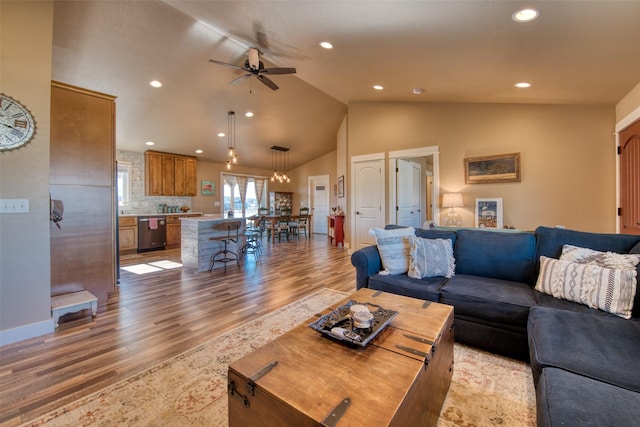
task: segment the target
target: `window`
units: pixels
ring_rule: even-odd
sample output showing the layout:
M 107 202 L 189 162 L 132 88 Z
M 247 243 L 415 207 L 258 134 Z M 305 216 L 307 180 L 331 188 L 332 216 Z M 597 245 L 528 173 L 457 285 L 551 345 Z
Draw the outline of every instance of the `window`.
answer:
M 234 212 L 234 216 L 239 217 L 248 217 L 257 214 L 259 206 L 266 206 L 266 188 L 264 189 L 260 202 L 257 198 L 255 180 L 265 178 L 253 177 L 248 177 L 247 188 L 244 207 L 242 204 L 240 196 L 240 192 L 238 184 L 233 179 L 230 181 L 234 181 L 233 188 L 229 185 L 228 180 L 224 179 L 224 176 L 234 177 L 230 175 L 223 175 L 224 188 L 223 212 L 226 214 L 231 210 Z
M 123 162 L 119 161 L 117 164 L 117 188 L 118 206 L 122 207 L 124 206 L 128 206 L 131 200 L 131 169 L 132 165 L 128 162 Z

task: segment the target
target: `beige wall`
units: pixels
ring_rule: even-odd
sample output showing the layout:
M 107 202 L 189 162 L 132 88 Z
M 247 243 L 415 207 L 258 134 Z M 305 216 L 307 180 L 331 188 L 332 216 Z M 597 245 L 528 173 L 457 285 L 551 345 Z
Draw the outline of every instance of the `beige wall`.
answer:
M 0 153 L 0 197 L 25 199 L 29 200 L 29 213 L 17 214 L 0 214 L 0 344 L 42 334 L 53 330 L 50 308 L 50 282 L 49 165 L 50 92 L 52 45 L 53 3 L 48 1 L 31 2 L 3 0 L 0 5 L 0 92 L 12 97 L 24 104 L 34 115 L 37 127 L 35 137 L 28 145 L 16 151 Z
M 474 226 L 473 207 L 476 197 L 502 197 L 504 206 L 504 224 L 524 229 L 533 229 L 540 225 L 563 225 L 568 228 L 597 232 L 615 232 L 615 170 L 614 135 L 615 115 L 613 106 L 563 106 L 541 105 L 486 104 L 368 103 L 356 102 L 349 105 L 348 133 L 349 137 L 348 157 L 359 155 L 431 146 L 440 146 L 440 175 L 441 193 L 462 192 L 465 205 L 461 210 L 464 226 Z M 465 185 L 463 158 L 508 153 L 521 152 L 522 181 L 518 183 Z
M 247 175 L 268 177 L 272 171 L 269 170 L 243 167 L 242 165 L 234 166 L 231 171 L 227 171 L 226 167 L 226 163 L 218 163 L 202 161 L 198 161 L 197 166 L 197 183 L 198 187 L 197 196 L 192 198 L 192 211 L 210 214 L 218 214 L 222 213 L 223 182 L 221 184 L 221 174 L 225 173 Z M 203 196 L 200 191 L 201 181 L 215 181 L 215 196 Z M 284 184 L 278 184 L 279 188 L 270 183 L 269 190 L 284 191 L 290 191 L 283 188 Z M 220 202 L 219 206 L 215 206 L 215 202 Z
M 330 179 L 330 188 L 333 189 L 333 184 L 337 182 L 336 169 L 336 151 L 332 151 L 291 171 L 291 182 L 286 189 L 281 190 L 294 192 L 293 199 L 293 212 L 296 212 L 302 206 L 300 202 L 304 202 L 304 206 L 309 206 L 309 199 L 308 178 L 312 176 L 329 175 Z M 334 206 L 337 202 L 334 192 L 331 190 L 330 206 Z
M 636 87 L 622 99 L 616 106 L 616 123 L 621 121 L 632 113 L 635 120 L 640 114 L 640 82 Z

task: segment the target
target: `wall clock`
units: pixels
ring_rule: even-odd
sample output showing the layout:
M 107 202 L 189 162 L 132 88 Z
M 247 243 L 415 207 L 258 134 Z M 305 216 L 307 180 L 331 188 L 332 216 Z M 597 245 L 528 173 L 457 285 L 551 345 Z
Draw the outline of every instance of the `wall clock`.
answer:
M 0 94 L 0 152 L 9 151 L 21 148 L 32 140 L 35 134 L 36 126 L 34 118 L 27 108 L 12 98 L 4 94 Z

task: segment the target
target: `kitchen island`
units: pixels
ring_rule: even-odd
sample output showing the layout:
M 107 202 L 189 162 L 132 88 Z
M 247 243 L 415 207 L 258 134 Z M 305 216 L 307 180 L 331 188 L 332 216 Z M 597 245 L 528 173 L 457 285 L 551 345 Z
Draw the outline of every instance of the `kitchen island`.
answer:
M 195 269 L 199 272 L 208 271 L 210 263 L 211 256 L 215 253 L 224 248 L 224 242 L 209 239 L 212 237 L 227 237 L 227 231 L 215 229 L 215 225 L 227 221 L 240 221 L 242 225 L 239 230 L 239 239 L 237 243 L 230 242 L 227 248 L 240 256 L 240 250 L 244 242 L 242 235 L 245 231 L 246 223 L 245 218 L 227 218 L 222 215 L 204 215 L 206 216 L 181 218 L 181 260 L 184 268 L 190 268 Z M 221 262 L 214 265 L 215 269 L 225 267 Z M 235 233 L 231 236 L 235 239 Z

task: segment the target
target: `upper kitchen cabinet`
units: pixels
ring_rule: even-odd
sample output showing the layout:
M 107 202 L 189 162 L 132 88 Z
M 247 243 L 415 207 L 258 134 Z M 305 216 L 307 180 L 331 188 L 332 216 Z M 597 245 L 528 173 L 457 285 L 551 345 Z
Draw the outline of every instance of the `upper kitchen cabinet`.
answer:
M 197 173 L 197 166 L 196 158 L 192 157 L 152 151 L 145 151 L 145 194 L 149 196 L 196 196 L 197 183 L 196 179 Z

